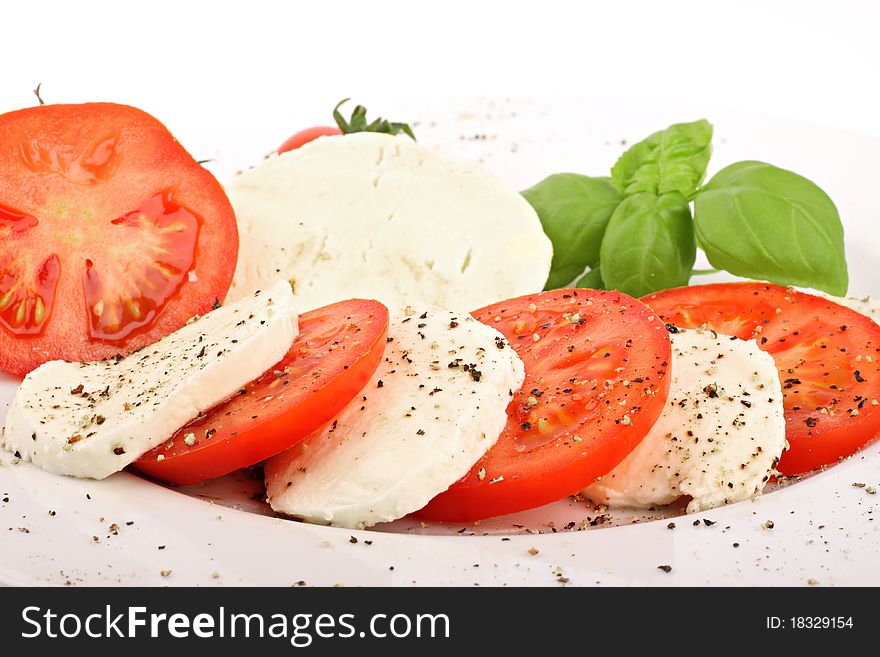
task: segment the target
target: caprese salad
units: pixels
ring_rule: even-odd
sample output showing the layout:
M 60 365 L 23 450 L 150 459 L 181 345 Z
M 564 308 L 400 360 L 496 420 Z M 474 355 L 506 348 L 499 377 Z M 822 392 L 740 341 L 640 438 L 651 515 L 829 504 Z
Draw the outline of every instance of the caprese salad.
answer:
M 798 175 L 760 163 L 735 163 L 700 188 L 711 150 L 711 127 L 705 122 L 672 126 L 631 147 L 605 179 L 559 173 L 520 195 L 477 163 L 457 160 L 418 143 L 409 125 L 334 111 L 337 126 L 305 130 L 223 189 L 156 119 L 130 106 L 99 104 L 41 105 L 0 116 L 0 369 L 22 377 L 0 435 L 1 448 L 51 473 L 101 479 L 128 468 L 170 484 L 191 484 L 262 464 L 268 502 L 278 514 L 318 523 L 359 529 L 414 514 L 428 521 L 471 521 L 526 510 L 577 494 L 599 504 L 649 508 L 688 498 L 688 511 L 700 511 L 759 495 L 773 476 L 802 474 L 848 457 L 880 434 L 880 327 L 870 301 L 817 296 L 786 286 L 793 283 L 843 295 L 847 288 L 839 216 L 824 192 Z M 715 266 L 759 281 L 688 286 L 698 243 Z M 805 253 L 818 244 L 829 252 L 805 269 L 775 252 L 787 237 Z M 771 235 L 757 231 L 767 212 L 781 213 Z M 718 221 L 750 229 L 738 243 Z

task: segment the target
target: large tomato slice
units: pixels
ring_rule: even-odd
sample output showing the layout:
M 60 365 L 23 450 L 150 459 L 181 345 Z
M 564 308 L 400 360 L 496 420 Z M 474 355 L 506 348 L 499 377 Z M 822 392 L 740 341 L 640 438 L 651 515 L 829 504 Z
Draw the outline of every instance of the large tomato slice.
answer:
M 206 311 L 226 294 L 237 259 L 238 239 L 234 213 L 219 183 L 187 153 L 160 122 L 136 108 L 112 104 L 98 103 L 78 105 L 46 105 L 0 115 L 0 368 L 21 376 L 49 359 L 93 360 L 133 351 L 181 327 L 189 317 Z
M 349 300 L 305 313 L 299 317 L 300 333 L 285 358 L 262 376 L 249 384 L 237 395 L 198 418 L 177 432 L 169 441 L 145 454 L 133 465 L 144 473 L 172 483 L 187 484 L 218 476 L 259 462 L 295 445 L 329 421 L 362 390 L 380 363 L 384 352 L 388 323 L 388 310 L 377 301 Z
M 418 513 L 423 518 L 446 521 L 471 521 L 536 507 L 576 493 L 615 467 L 642 440 L 661 413 L 669 392 L 670 339 L 666 328 L 643 303 L 617 292 L 589 290 L 555 290 L 498 303 L 474 312 L 472 316 L 502 332 L 524 361 L 526 378 L 508 408 L 508 422 L 496 445 L 460 480 Z
M 791 448 L 783 454 L 777 469 L 785 475 L 799 474 L 847 457 L 876 437 L 880 431 L 880 327 L 862 314 L 828 300 L 780 286 L 761 283 L 732 283 L 677 288 L 651 295 L 644 299 L 667 322 L 686 328 L 705 326 L 721 333 L 757 341 L 759 347 L 772 355 L 778 368 L 783 391 L 787 438 Z

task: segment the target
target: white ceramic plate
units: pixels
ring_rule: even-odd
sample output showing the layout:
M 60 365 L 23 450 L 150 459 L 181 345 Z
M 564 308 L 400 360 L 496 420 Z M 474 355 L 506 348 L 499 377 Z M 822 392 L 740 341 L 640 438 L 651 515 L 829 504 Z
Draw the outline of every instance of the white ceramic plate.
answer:
M 407 519 L 369 531 L 351 531 L 307 525 L 272 517 L 260 499 L 259 478 L 244 472 L 204 485 L 175 491 L 126 472 L 97 483 L 49 475 L 27 464 L 13 465 L 9 455 L 0 456 L 0 582 L 11 584 L 245 585 L 581 585 L 610 584 L 807 585 L 880 584 L 876 556 L 880 551 L 880 496 L 867 493 L 870 486 L 880 487 L 880 442 L 843 463 L 753 500 L 695 516 L 681 516 L 680 507 L 646 515 L 614 511 L 607 515 L 571 498 L 534 511 L 466 526 L 423 525 Z M 553 172 L 572 171 L 604 175 L 626 144 L 670 123 L 706 116 L 716 125 L 714 170 L 739 159 L 761 159 L 796 170 L 821 184 L 838 203 L 846 230 L 852 294 L 880 294 L 875 254 L 880 250 L 880 198 L 873 192 L 880 139 L 773 118 L 730 113 L 717 108 L 661 106 L 596 99 L 523 99 L 373 100 L 389 118 L 413 117 L 419 141 L 482 161 L 520 189 Z M 221 180 L 254 162 L 290 132 L 316 121 L 305 113 L 283 125 L 249 124 L 247 136 L 230 134 L 234 118 L 219 115 L 204 123 L 199 134 L 177 134 L 184 143 L 209 148 L 213 169 Z M 0 418 L 17 383 L 0 374 Z

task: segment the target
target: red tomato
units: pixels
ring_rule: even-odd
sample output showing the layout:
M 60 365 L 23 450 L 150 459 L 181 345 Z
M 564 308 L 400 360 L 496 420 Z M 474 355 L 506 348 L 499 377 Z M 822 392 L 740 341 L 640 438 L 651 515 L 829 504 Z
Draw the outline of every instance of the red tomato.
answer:
M 341 135 L 342 131 L 338 127 L 332 126 L 316 126 L 298 132 L 286 140 L 277 150 L 278 154 L 297 149 L 310 142 L 322 136 L 328 136 Z
M 384 353 L 388 322 L 388 311 L 380 302 L 351 299 L 303 314 L 299 319 L 300 333 L 285 358 L 269 371 L 242 389 L 241 393 L 206 413 L 175 433 L 170 440 L 143 455 L 134 465 L 139 470 L 158 479 L 179 484 L 188 484 L 219 476 L 259 462 L 295 445 L 332 419 L 366 384 L 378 366 Z
M 783 454 L 777 469 L 785 475 L 800 474 L 850 455 L 880 434 L 880 360 L 880 326 L 861 314 L 828 300 L 780 286 L 761 283 L 733 283 L 676 288 L 648 296 L 644 299 L 665 321 L 688 329 L 704 325 L 720 333 L 756 340 L 760 348 L 772 355 L 778 368 L 783 390 L 787 438 L 791 448 Z
M 473 317 L 502 332 L 524 361 L 526 380 L 507 409 L 508 423 L 496 444 L 465 477 L 434 499 L 417 515 L 433 520 L 466 522 L 528 509 L 574 494 L 614 468 L 643 438 L 660 415 L 669 393 L 668 367 L 671 349 L 668 331 L 647 306 L 619 292 L 583 290 L 553 290 L 502 302 L 474 312 Z
M 47 360 L 95 360 L 129 352 L 153 342 L 184 325 L 188 318 L 205 312 L 226 295 L 235 267 L 239 243 L 233 209 L 215 178 L 198 164 L 156 119 L 133 107 L 102 103 L 78 105 L 45 105 L 0 115 L 0 369 L 22 376 Z

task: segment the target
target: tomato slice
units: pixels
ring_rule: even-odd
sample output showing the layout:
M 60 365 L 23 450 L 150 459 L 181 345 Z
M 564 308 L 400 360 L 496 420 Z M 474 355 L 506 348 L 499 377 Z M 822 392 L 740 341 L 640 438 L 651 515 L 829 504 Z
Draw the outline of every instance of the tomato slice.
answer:
M 277 150 L 279 154 L 297 149 L 314 140 L 322 136 L 330 136 L 341 135 L 342 131 L 338 127 L 332 126 L 317 126 L 308 128 L 296 133 L 286 140 Z
M 648 296 L 644 300 L 655 309 L 664 321 L 686 328 L 705 326 L 720 333 L 756 340 L 760 348 L 772 355 L 778 368 L 783 391 L 787 439 L 791 448 L 783 454 L 777 469 L 785 475 L 800 474 L 837 461 L 852 454 L 880 434 L 880 327 L 871 319 L 829 300 L 775 285 L 760 283 L 731 283 L 676 288 Z
M 497 443 L 466 476 L 433 500 L 418 515 L 428 519 L 444 521 L 471 521 L 533 508 L 578 492 L 616 466 L 643 438 L 660 415 L 669 392 L 668 366 L 671 352 L 668 330 L 643 303 L 617 292 L 590 290 L 554 290 L 494 304 L 473 313 L 473 317 L 501 331 L 525 362 L 525 382 L 507 408 L 508 422 Z
M 182 326 L 191 316 L 205 312 L 226 295 L 237 260 L 238 238 L 233 210 L 218 182 L 186 152 L 162 124 L 137 108 L 105 103 L 77 105 L 46 105 L 0 115 L 0 276 L 0 369 L 22 375 L 48 360 L 95 360 L 129 352 L 151 343 Z
M 189 484 L 216 477 L 259 462 L 294 446 L 329 421 L 362 390 L 381 362 L 386 341 L 388 318 L 387 308 L 377 301 L 349 300 L 305 313 L 299 317 L 300 333 L 285 358 L 262 376 L 249 384 L 237 395 L 207 412 L 174 434 L 170 440 L 143 455 L 134 465 L 139 470 L 158 479 L 179 484 Z

